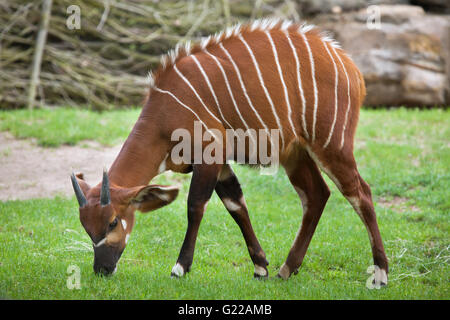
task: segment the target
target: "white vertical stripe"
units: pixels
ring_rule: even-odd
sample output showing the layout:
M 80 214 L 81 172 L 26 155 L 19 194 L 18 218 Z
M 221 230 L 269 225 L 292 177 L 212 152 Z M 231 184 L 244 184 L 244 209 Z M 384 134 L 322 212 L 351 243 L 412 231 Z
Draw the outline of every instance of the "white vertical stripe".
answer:
M 285 99 L 288 110 L 288 119 L 295 137 L 297 137 L 297 134 L 294 126 L 292 120 L 292 111 L 288 93 L 287 87 L 285 83 L 281 67 L 280 65 L 278 56 L 273 39 L 271 36 L 269 31 L 265 31 L 265 33 L 268 38 L 271 45 L 274 56 L 278 71 L 279 75 L 284 91 Z
M 236 111 L 247 130 L 249 130 L 249 129 L 248 125 L 240 112 L 236 102 L 232 91 L 229 83 L 228 78 L 220 62 L 216 57 L 206 50 L 205 51 L 216 63 L 219 68 L 220 69 L 225 81 L 226 86 L 231 98 Z M 255 140 L 253 136 L 249 134 L 249 136 L 253 141 L 255 146 L 257 145 Z
M 251 49 L 248 44 L 242 36 L 241 33 L 238 37 L 245 46 L 251 57 L 253 63 L 257 72 L 258 77 L 261 85 L 265 93 L 266 97 L 270 104 L 272 109 L 273 114 L 276 120 L 278 126 L 280 130 L 280 132 L 282 143 L 282 151 L 284 148 L 284 141 L 283 128 L 280 122 L 280 120 L 276 112 L 273 102 L 267 89 L 264 83 L 264 82 L 259 66 L 253 53 Z
M 335 75 L 335 91 L 334 93 L 335 97 L 335 101 L 334 116 L 331 128 L 329 134 L 329 135 L 323 147 L 324 148 L 326 148 L 330 141 L 333 133 L 337 117 L 338 107 L 338 72 L 336 64 L 334 59 L 328 48 L 327 43 L 328 42 L 323 41 L 323 44 L 327 52 L 330 57 L 333 64 Z
M 179 70 L 175 64 L 173 67 L 173 68 L 176 72 L 190 88 L 201 103 L 206 110 L 214 119 L 220 123 L 222 123 L 209 109 L 204 102 L 195 89 L 189 81 Z
M 288 31 L 285 31 L 286 36 L 288 40 L 290 46 L 295 59 L 296 64 L 297 76 L 298 83 L 300 96 L 302 101 L 302 123 L 306 136 L 307 139 L 309 139 L 309 135 L 307 127 L 305 115 L 306 109 L 306 102 L 303 90 L 301 78 L 300 63 L 296 49 L 294 45 L 293 44 Z
M 192 58 L 198 67 L 204 78 L 212 95 L 213 95 L 215 101 L 220 114 L 224 122 L 231 128 L 233 128 L 232 127 L 225 118 L 223 114 L 217 97 L 209 79 L 205 71 L 198 60 L 195 55 L 191 55 Z
M 344 137 L 345 132 L 348 115 L 351 106 L 350 93 L 350 83 L 347 71 L 339 55 L 334 48 L 333 46 L 332 49 L 336 56 L 337 56 L 340 63 L 344 71 L 345 77 L 346 75 L 347 85 L 347 94 L 348 102 L 347 109 L 345 114 L 345 118 L 343 126 L 341 141 L 340 149 L 342 149 L 344 144 L 344 140 L 345 136 Z
M 224 52 L 230 61 L 233 66 L 239 80 L 242 91 L 243 91 L 248 103 L 263 126 L 268 134 L 269 134 L 268 128 L 259 114 L 255 108 L 248 94 L 244 83 L 240 72 L 238 67 L 230 54 L 223 45 L 221 42 L 219 45 L 220 47 Z
M 160 164 L 158 168 L 158 174 L 163 173 L 163 172 L 167 170 L 166 169 L 167 163 L 166 162 L 169 155 L 169 153 L 167 153 L 164 159 Z
M 223 141 L 220 139 L 211 131 L 209 129 L 206 125 L 201 119 L 196 112 L 181 101 L 172 93 L 169 91 L 155 87 L 152 89 L 154 89 L 159 92 L 170 95 L 173 99 L 177 101 L 180 105 L 194 114 L 194 115 L 201 123 L 208 132 L 219 141 Z
M 128 229 L 127 228 L 127 224 L 126 220 L 122 219 L 121 218 L 121 222 L 124 230 Z
M 318 93 L 316 80 L 315 75 L 315 68 L 313 55 L 307 39 L 304 33 L 299 34 L 301 35 L 303 39 L 307 49 L 311 66 L 312 79 L 314 94 L 314 101 L 313 118 L 312 131 L 313 129 L 312 136 L 312 141 L 316 140 L 315 139 L 315 132 L 316 118 L 318 103 Z

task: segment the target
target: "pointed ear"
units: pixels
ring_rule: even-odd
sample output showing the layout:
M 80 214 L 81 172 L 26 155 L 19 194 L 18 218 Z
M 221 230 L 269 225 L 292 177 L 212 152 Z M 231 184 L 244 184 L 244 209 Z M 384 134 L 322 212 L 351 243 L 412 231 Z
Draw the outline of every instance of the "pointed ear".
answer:
M 144 213 L 158 209 L 164 206 L 169 204 L 174 201 L 178 194 L 180 188 L 173 186 L 147 185 L 136 189 L 133 193 L 129 199 L 129 204 L 135 206 L 137 210 L 138 210 Z
M 84 178 L 84 174 L 83 173 L 79 173 L 75 175 L 77 179 L 77 181 L 84 195 L 86 196 L 89 191 L 92 188 L 85 182 Z

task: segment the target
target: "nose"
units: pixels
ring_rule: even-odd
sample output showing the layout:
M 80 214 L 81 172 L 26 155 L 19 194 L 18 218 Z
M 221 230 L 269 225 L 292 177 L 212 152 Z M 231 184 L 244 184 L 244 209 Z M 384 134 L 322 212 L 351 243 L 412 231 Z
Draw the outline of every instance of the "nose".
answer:
M 117 264 L 123 251 L 124 250 L 119 248 L 104 245 L 100 247 L 94 247 L 94 260 L 93 269 L 96 274 L 101 275 L 107 276 L 115 273 Z
M 107 276 L 113 275 L 116 271 L 117 270 L 117 266 L 104 266 L 94 265 L 94 271 L 96 275 L 100 275 Z

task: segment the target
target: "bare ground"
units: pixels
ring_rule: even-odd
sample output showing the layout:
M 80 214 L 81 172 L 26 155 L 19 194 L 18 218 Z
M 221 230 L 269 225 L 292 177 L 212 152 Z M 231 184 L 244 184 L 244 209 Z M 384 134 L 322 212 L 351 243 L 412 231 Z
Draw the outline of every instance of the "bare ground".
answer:
M 72 171 L 76 173 L 83 172 L 87 181 L 92 185 L 96 184 L 100 181 L 103 167 L 109 167 L 120 150 L 121 146 L 105 147 L 93 142 L 86 142 L 87 147 L 73 146 L 63 146 L 56 148 L 46 148 L 40 147 L 32 140 L 19 140 L 15 138 L 8 132 L 0 132 L 0 201 L 11 200 L 19 200 L 35 198 L 50 198 L 57 195 L 66 196 L 73 196 L 73 191 L 70 180 L 70 175 Z

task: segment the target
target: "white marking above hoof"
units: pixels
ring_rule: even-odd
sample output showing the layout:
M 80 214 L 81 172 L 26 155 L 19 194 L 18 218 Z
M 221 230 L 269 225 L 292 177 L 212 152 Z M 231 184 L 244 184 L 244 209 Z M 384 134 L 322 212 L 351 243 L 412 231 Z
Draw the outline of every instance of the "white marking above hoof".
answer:
M 256 265 L 255 264 L 255 269 L 254 273 L 255 277 L 267 277 L 268 275 L 268 274 L 267 270 L 263 267 Z
M 366 283 L 366 287 L 369 289 L 379 289 L 383 286 L 386 286 L 388 282 L 388 278 L 387 275 L 386 270 L 380 268 L 376 265 L 372 265 L 374 266 L 369 266 L 366 273 L 373 274 L 367 279 Z
M 375 280 L 376 284 L 382 286 L 386 286 L 388 282 L 388 279 L 386 271 L 383 269 L 378 268 L 376 269 L 375 270 Z
M 171 275 L 172 276 L 178 277 L 182 277 L 184 274 L 184 269 L 179 263 L 175 263 L 177 264 L 172 268 Z
M 286 264 L 284 263 L 281 267 L 279 272 L 278 275 L 280 277 L 285 280 L 287 280 L 290 276 L 290 271 Z

